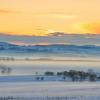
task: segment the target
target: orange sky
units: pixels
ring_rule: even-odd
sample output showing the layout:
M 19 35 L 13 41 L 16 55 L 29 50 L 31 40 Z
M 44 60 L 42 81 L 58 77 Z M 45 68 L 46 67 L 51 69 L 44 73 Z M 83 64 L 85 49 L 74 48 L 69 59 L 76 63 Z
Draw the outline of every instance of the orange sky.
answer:
M 3 33 L 21 35 L 32 35 L 41 36 L 48 35 L 48 33 L 57 32 L 55 31 L 70 33 L 100 33 L 100 0 L 0 0 L 0 32 Z

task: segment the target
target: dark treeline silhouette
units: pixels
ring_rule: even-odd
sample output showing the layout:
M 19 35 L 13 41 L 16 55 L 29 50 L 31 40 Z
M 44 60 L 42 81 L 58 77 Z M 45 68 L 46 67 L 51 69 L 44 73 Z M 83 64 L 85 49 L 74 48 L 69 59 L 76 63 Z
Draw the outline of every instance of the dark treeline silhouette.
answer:
M 82 71 L 72 70 L 60 72 L 54 73 L 55 72 L 50 72 L 48 71 L 43 74 L 46 76 L 54 76 L 55 75 L 59 77 L 62 76 L 65 81 L 67 79 L 65 78 L 70 78 L 73 82 L 76 81 L 87 81 L 85 80 L 90 81 L 92 81 L 90 82 L 100 80 L 100 76 L 99 76 L 91 69 L 90 69 L 86 72 Z
M 54 72 L 46 71 L 48 72 L 43 73 L 48 76 L 53 76 L 54 74 Z
M 0 70 L 1 74 L 10 74 L 12 70 L 12 68 L 8 67 L 5 65 L 0 65 Z
M 0 61 L 14 61 L 17 60 L 13 57 L 0 57 Z

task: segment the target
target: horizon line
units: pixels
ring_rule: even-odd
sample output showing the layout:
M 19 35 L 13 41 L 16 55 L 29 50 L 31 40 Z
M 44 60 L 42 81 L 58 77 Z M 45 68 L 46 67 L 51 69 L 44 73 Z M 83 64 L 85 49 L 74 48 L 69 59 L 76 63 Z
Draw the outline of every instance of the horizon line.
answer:
M 40 35 L 36 35 L 32 34 L 34 35 L 30 34 L 25 35 L 21 34 L 16 34 L 8 33 L 4 32 L 6 33 L 0 32 L 0 35 L 13 36 L 21 36 L 19 37 L 23 36 L 34 37 L 44 37 L 48 36 L 53 37 L 51 36 L 56 36 L 60 37 L 60 36 L 73 35 L 100 35 L 100 33 L 73 33 L 61 32 L 57 31 L 57 32 L 48 33 L 47 35 L 43 35 L 39 36 Z

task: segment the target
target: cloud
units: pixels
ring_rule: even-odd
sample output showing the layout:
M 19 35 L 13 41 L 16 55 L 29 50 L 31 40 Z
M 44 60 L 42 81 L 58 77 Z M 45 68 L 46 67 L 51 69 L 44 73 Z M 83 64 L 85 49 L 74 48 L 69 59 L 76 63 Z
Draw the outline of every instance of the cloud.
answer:
M 93 33 L 100 34 L 100 23 L 87 23 L 83 25 L 83 28 L 87 30 L 89 33 Z
M 10 10 L 6 10 L 0 9 L 0 13 L 12 13 L 14 12 Z
M 78 16 L 71 14 L 60 12 L 42 12 L 40 13 L 33 13 L 34 16 L 42 17 L 55 18 L 61 18 L 62 19 L 69 18 L 73 19 L 78 17 Z
M 78 32 L 81 33 L 85 33 L 96 34 L 100 34 L 100 22 L 92 22 L 94 23 L 88 22 L 90 23 L 77 23 L 73 25 L 73 29 Z
M 90 37 L 90 35 L 84 34 L 85 35 L 81 34 L 75 34 L 77 35 L 73 34 L 75 35 L 71 34 L 66 34 L 62 32 L 57 32 L 55 33 L 51 33 L 52 36 L 26 36 L 22 35 L 24 36 L 9 35 L 8 35 L 5 33 L 0 34 L 0 42 L 6 42 L 18 44 L 20 45 L 25 44 L 70 44 L 85 45 L 100 45 L 100 34 L 91 35 L 91 38 L 86 38 L 87 36 Z
M 49 33 L 48 36 L 67 36 L 68 34 L 61 32 L 56 32 L 52 33 Z
M 7 14 L 18 13 L 22 13 L 22 12 L 10 10 L 2 9 L 0 9 L 0 14 Z

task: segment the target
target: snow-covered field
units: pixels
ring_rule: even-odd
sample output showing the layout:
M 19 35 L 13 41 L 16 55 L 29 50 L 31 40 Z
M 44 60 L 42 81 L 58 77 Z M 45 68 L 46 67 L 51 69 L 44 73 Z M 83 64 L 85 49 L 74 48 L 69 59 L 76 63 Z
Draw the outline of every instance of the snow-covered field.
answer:
M 33 77 L 38 71 L 38 75 L 44 75 L 42 74 L 46 71 L 52 71 L 56 73 L 57 72 L 67 70 L 67 71 L 72 69 L 79 70 L 87 71 L 91 67 L 94 71 L 99 73 L 100 71 L 100 62 L 98 61 L 73 61 L 69 60 L 71 61 L 0 61 L 0 65 L 6 65 L 6 66 L 11 68 L 12 70 L 11 74 L 2 76 L 2 74 L 0 74 L 0 100 L 100 100 L 100 82 L 75 82 L 57 81 L 48 81 L 50 80 L 44 81 L 35 81 Z M 24 80 L 21 76 L 25 75 Z M 7 77 L 10 76 L 9 78 Z M 12 98 L 14 99 L 11 99 Z
M 19 100 L 100 100 L 100 83 L 98 82 L 92 82 L 94 83 L 86 82 L 81 82 L 83 83 L 77 82 L 12 82 L 14 83 L 8 82 L 3 82 L 5 83 L 0 83 L 0 96 L 3 97 L 13 96 L 13 97 L 18 99 Z

